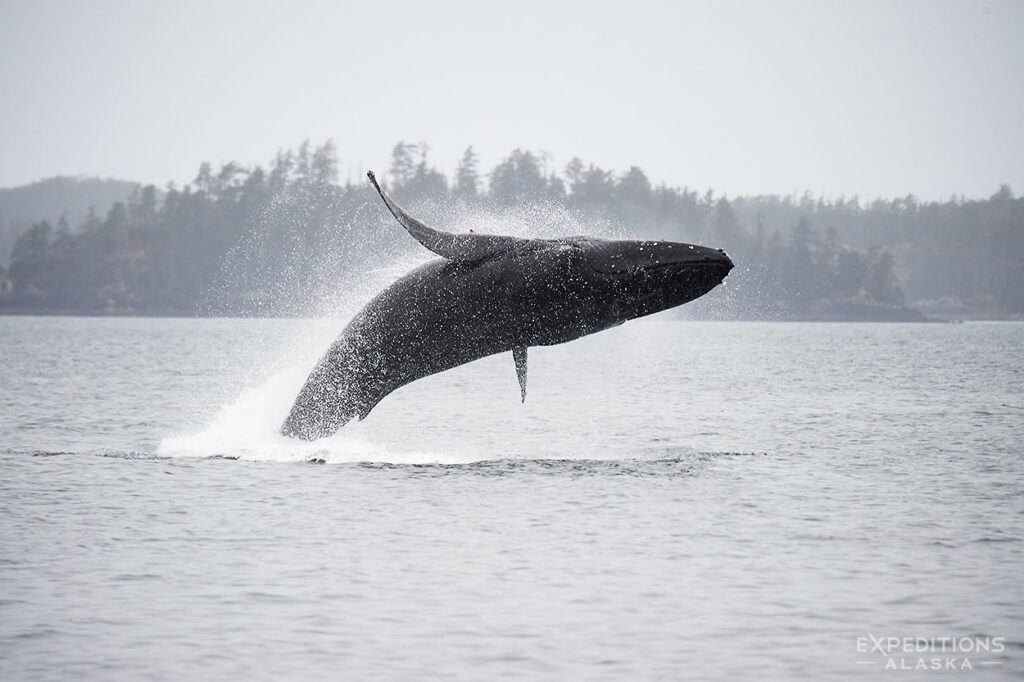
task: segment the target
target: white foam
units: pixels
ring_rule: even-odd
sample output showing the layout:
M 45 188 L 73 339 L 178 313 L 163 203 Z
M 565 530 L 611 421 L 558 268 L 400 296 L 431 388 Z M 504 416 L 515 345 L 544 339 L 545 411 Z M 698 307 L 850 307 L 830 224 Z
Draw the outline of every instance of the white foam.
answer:
M 210 424 L 194 432 L 165 437 L 156 452 L 159 456 L 195 458 L 226 457 L 257 461 L 298 462 L 316 460 L 347 463 L 364 462 L 382 462 L 402 464 L 465 463 L 473 459 L 448 453 L 421 451 L 396 452 L 373 442 L 360 423 L 351 423 L 329 438 L 308 442 L 280 435 L 279 430 L 312 366 L 312 362 L 301 362 L 275 373 L 258 385 L 247 388 L 231 403 L 222 406 Z

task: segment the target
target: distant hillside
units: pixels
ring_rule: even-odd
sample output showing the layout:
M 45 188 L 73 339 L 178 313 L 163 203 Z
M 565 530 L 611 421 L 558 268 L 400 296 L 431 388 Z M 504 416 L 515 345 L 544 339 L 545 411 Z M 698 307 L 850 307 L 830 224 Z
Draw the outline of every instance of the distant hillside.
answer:
M 19 235 L 27 230 L 32 224 L 45 220 L 55 227 L 62 214 L 66 216 L 69 230 L 74 231 L 83 223 L 92 207 L 98 216 L 105 216 L 115 202 L 125 200 L 139 183 L 110 179 L 63 177 L 59 176 L 16 188 L 0 189 L 0 266 L 8 264 L 13 245 Z
M 598 235 L 707 244 L 727 250 L 738 266 L 717 294 L 687 306 L 685 315 L 729 319 L 846 320 L 896 321 L 922 318 L 912 307 L 946 319 L 1024 319 L 1024 200 L 1004 184 L 990 198 L 921 203 L 912 196 L 893 200 L 830 200 L 791 196 L 733 197 L 653 184 L 638 166 L 617 174 L 573 158 L 561 174 L 546 171 L 542 156 L 518 148 L 488 172 L 481 172 L 473 147 L 467 149 L 452 181 L 427 163 L 425 146 L 397 144 L 386 183 L 396 199 L 444 226 L 462 217 L 480 226 L 526 224 L 557 232 L 593 225 Z M 414 240 L 400 238 L 366 183 L 338 184 L 336 150 L 331 142 L 279 153 L 267 169 L 228 162 L 217 169 L 204 162 L 192 184 L 160 194 L 154 186 L 119 185 L 127 196 L 107 195 L 112 207 L 83 222 L 69 220 L 67 225 L 36 222 L 16 240 L 8 268 L 0 265 L 0 313 L 296 316 L 320 310 L 317 306 L 363 284 L 367 268 L 400 260 L 404 250 L 422 255 Z M 67 201 L 50 200 L 53 212 Z

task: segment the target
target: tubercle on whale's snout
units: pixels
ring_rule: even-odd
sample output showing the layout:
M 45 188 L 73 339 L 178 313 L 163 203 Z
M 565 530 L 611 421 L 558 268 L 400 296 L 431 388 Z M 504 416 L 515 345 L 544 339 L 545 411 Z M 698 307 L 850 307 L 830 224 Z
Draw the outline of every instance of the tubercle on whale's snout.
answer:
M 723 249 L 679 242 L 663 241 L 591 240 L 579 240 L 587 262 L 597 272 L 618 277 L 636 275 L 642 273 L 662 272 L 705 267 L 711 267 L 729 272 L 735 265 Z

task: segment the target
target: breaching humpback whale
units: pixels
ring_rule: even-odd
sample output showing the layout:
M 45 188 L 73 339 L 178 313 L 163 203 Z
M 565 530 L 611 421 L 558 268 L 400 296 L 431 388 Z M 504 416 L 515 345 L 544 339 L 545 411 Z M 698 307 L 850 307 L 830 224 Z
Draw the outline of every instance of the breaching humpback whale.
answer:
M 414 269 L 376 296 L 355 316 L 323 356 L 303 386 L 281 430 L 284 435 L 310 440 L 328 436 L 355 417 L 362 419 L 389 393 L 413 381 L 495 353 L 512 352 L 523 401 L 526 395 L 528 347 L 559 344 L 691 301 L 719 285 L 734 265 L 723 250 L 667 241 L 608 240 L 585 236 L 556 239 L 530 239 L 488 234 L 451 234 L 431 228 L 405 212 L 382 190 L 371 170 L 367 175 L 388 209 L 409 233 L 439 258 Z

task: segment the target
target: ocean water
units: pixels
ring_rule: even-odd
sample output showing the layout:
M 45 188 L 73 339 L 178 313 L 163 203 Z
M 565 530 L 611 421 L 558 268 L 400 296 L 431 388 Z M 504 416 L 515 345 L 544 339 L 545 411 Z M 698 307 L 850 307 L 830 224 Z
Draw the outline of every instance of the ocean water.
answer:
M 1024 323 L 926 325 L 715 323 L 644 319 L 564 346 L 530 349 L 528 400 L 521 405 L 512 357 L 492 357 L 406 386 L 384 400 L 368 417 L 317 443 L 300 443 L 276 435 L 300 384 L 345 319 L 301 320 L 110 319 L 5 317 L 0 326 L 0 680 L 354 679 L 1022 679 L 1024 660 Z

